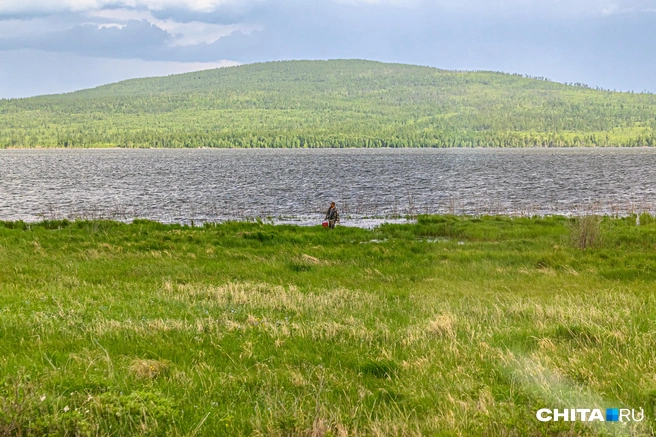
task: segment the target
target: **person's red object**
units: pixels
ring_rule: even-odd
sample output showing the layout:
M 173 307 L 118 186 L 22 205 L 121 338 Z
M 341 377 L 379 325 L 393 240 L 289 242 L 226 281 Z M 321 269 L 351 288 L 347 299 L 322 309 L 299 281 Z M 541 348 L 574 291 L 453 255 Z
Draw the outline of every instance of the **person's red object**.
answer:
M 322 224 L 323 227 L 328 227 L 329 224 L 328 221 L 323 221 Z

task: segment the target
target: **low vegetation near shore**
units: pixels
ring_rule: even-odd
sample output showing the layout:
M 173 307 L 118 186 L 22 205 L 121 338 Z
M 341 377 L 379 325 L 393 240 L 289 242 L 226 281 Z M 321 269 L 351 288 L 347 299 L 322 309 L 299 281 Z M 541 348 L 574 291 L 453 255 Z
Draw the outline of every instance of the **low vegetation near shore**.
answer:
M 100 221 L 86 222 L 0 223 L 0 435 L 161 435 L 165 436 L 240 435 L 316 436 L 499 435 L 654 435 L 656 406 L 656 221 L 647 215 L 582 223 L 568 218 L 532 218 L 424 216 L 415 224 L 382 226 L 374 230 L 305 228 L 254 223 L 231 223 L 191 227 L 136 221 L 131 224 Z M 537 422 L 535 412 L 542 408 L 632 408 L 645 411 L 645 421 L 628 423 Z

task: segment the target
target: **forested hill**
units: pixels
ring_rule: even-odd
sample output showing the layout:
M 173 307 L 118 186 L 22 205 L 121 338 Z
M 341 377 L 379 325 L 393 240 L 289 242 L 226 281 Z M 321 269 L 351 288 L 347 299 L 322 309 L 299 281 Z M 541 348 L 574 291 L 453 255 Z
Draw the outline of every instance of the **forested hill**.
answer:
M 0 101 L 0 147 L 386 147 L 460 147 L 587 146 L 656 146 L 656 95 L 612 92 L 493 72 L 454 72 L 425 67 L 352 60 L 331 61 L 294 61 L 254 64 L 158 78 L 132 80 L 68 94 Z

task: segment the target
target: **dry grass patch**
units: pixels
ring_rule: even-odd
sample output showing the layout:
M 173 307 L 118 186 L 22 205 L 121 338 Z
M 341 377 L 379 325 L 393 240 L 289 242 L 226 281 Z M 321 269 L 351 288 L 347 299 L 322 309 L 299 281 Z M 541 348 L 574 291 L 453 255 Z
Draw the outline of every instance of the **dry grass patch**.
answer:
M 302 260 L 308 263 L 316 265 L 328 264 L 328 263 L 310 255 L 304 254 L 302 254 L 301 259 Z
M 445 313 L 437 316 L 427 324 L 426 330 L 427 334 L 434 336 L 454 338 L 455 334 L 455 316 L 450 313 Z
M 131 374 L 140 379 L 146 379 L 148 380 L 157 378 L 168 374 L 170 369 L 170 364 L 165 361 L 145 359 L 135 359 L 130 363 L 129 368 Z
M 188 321 L 177 319 L 155 319 L 143 321 L 135 321 L 130 319 L 124 320 L 118 320 L 100 319 L 87 327 L 86 331 L 99 336 L 114 334 L 122 332 L 132 332 L 139 335 L 145 335 L 172 331 L 177 332 L 190 332 L 194 331 L 203 332 L 218 325 L 219 322 L 212 319 L 206 318 L 197 320 L 195 325 Z M 203 323 L 199 327 L 198 323 L 199 321 Z
M 328 266 L 336 264 L 334 261 L 330 261 L 323 259 L 318 258 L 307 254 L 303 254 L 299 257 L 294 258 L 295 262 L 306 265 L 311 266 Z
M 443 339 L 448 340 L 453 343 L 456 337 L 456 316 L 451 313 L 444 313 L 436 316 L 427 322 L 416 324 L 408 327 L 401 342 L 405 346 L 409 346 L 424 341 L 432 339 Z
M 294 286 L 286 287 L 268 284 L 240 283 L 229 283 L 218 286 L 211 286 L 191 284 L 174 285 L 167 282 L 161 291 L 174 299 L 188 302 L 203 301 L 219 306 L 230 305 L 242 305 L 255 309 L 268 309 L 303 312 L 320 313 L 334 313 L 346 308 L 354 311 L 373 306 L 379 302 L 379 297 L 371 293 L 365 293 L 341 288 L 325 291 L 304 293 Z

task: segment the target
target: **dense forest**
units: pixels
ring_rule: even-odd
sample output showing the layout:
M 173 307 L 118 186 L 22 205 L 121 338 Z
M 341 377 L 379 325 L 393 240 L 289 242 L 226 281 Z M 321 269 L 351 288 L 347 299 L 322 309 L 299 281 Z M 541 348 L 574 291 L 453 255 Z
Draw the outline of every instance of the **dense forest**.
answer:
M 130 80 L 79 92 L 22 99 L 0 100 L 0 148 L 67 147 L 553 147 L 592 146 L 656 146 L 656 95 L 614 92 L 552 82 L 544 79 L 490 72 L 458 72 L 425 67 L 354 60 L 292 61 L 253 64 L 158 78 Z

